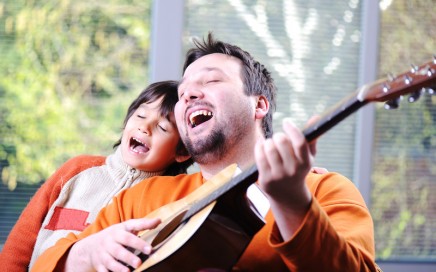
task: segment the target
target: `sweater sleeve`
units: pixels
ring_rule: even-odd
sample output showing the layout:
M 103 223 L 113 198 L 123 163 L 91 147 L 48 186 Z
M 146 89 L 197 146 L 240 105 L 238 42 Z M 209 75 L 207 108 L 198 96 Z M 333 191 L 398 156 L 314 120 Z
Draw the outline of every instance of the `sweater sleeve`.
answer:
M 28 271 L 28 267 L 39 231 L 46 215 L 49 209 L 57 198 L 63 186 L 69 179 L 85 169 L 95 164 L 104 162 L 104 157 L 92 157 L 94 161 L 84 160 L 86 156 L 79 156 L 69 160 L 56 171 L 37 191 L 21 214 L 19 218 L 9 234 L 9 235 L 0 254 L 0 266 L 3 271 Z
M 63 267 L 69 251 L 72 246 L 78 241 L 84 238 L 100 231 L 114 224 L 127 220 L 121 216 L 120 207 L 122 210 L 122 201 L 120 201 L 120 196 L 124 195 L 126 191 L 122 191 L 118 196 L 114 197 L 112 202 L 107 206 L 101 209 L 95 221 L 84 230 L 84 231 L 77 235 L 70 233 L 64 238 L 59 239 L 55 245 L 47 249 L 36 261 L 31 270 L 33 272 L 63 271 Z
M 318 176 L 322 179 L 314 182 L 309 181 L 309 186 L 314 196 L 311 206 L 301 226 L 290 240 L 283 242 L 280 237 L 277 225 L 273 225 L 269 241 L 270 245 L 278 252 L 289 269 L 293 271 L 377 271 L 375 263 L 373 224 L 369 211 L 366 207 L 363 199 L 356 187 L 346 178 L 334 173 Z

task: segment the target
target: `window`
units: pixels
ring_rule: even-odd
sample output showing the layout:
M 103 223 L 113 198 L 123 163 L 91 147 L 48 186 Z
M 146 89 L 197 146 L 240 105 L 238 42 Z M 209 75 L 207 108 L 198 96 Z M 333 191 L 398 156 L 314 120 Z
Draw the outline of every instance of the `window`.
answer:
M 274 121 L 275 131 L 281 131 L 281 123 L 284 118 L 290 118 L 302 126 L 312 115 L 321 113 L 350 93 L 355 91 L 358 80 L 360 41 L 361 7 L 359 1 L 336 1 L 332 2 L 316 1 L 221 1 L 223 2 L 190 0 L 185 3 L 185 49 L 191 46 L 190 37 L 204 38 L 210 30 L 218 38 L 241 46 L 267 67 L 272 74 L 278 88 L 278 103 Z M 355 116 L 352 116 L 325 135 L 320 141 L 316 163 L 331 170 L 340 172 L 351 179 L 353 177 Z
M 387 72 L 399 73 L 410 68 L 409 64 L 417 65 L 430 60 L 435 53 L 434 4 L 432 0 L 360 1 L 255 1 L 243 0 L 215 1 L 185 0 L 184 51 L 191 46 L 190 37 L 204 37 L 210 30 L 220 39 L 239 45 L 254 55 L 272 72 L 279 90 L 278 110 L 274 120 L 276 131 L 280 130 L 281 119 L 289 117 L 302 125 L 313 113 L 321 113 L 341 98 L 358 88 L 359 84 L 385 77 Z M 413 104 L 408 105 L 403 101 L 398 111 L 385 111 L 382 104 L 368 106 L 335 127 L 320 139 L 316 164 L 341 173 L 356 182 L 371 208 L 375 223 L 377 260 L 385 271 L 427 271 L 435 269 L 435 194 L 435 165 L 436 121 L 435 96 L 428 95 Z
M 0 248 L 25 205 L 41 183 L 69 158 L 83 153 L 104 155 L 112 152 L 112 146 L 120 137 L 122 123 L 129 104 L 148 83 L 148 63 L 150 3 L 142 0 L 120 1 L 93 1 L 73 0 L 59 1 L 52 0 L 23 1 L 7 0 L 0 3 L 0 78 L 0 170 L 1 174 L 0 193 Z
M 280 121 L 288 116 L 301 125 L 312 115 L 322 112 L 358 87 L 362 80 L 362 74 L 375 72 L 369 80 L 385 77 L 387 72 L 399 73 L 407 69 L 409 64 L 417 65 L 431 59 L 436 47 L 434 4 L 432 0 L 360 1 L 283 0 L 279 1 L 246 0 L 210 1 L 196 0 L 155 0 L 154 4 L 161 7 L 154 21 L 159 23 L 152 41 L 160 44 L 153 49 L 160 52 L 153 65 L 158 68 L 153 79 L 178 78 L 179 74 L 170 69 L 160 67 L 161 63 L 181 65 L 184 55 L 170 55 L 161 48 L 176 44 L 179 37 L 183 36 L 183 52 L 191 46 L 190 37 L 203 37 L 211 30 L 219 38 L 239 45 L 250 52 L 272 72 L 279 90 L 278 106 L 274 121 L 276 131 L 281 130 Z M 378 104 L 361 110 L 332 129 L 320 140 L 316 164 L 341 173 L 356 182 L 370 205 L 375 224 L 377 259 L 384 271 L 434 271 L 436 266 L 435 180 L 436 118 L 435 97 L 426 95 L 411 105 L 403 100 L 398 111 L 386 111 Z M 15 124 L 37 124 L 35 112 L 33 103 L 30 112 L 28 104 L 10 104 L 19 101 L 17 90 L 42 89 L 33 78 L 39 78 L 38 66 L 31 62 L 50 55 L 43 51 L 35 53 L 24 45 L 39 44 L 35 37 L 24 35 L 15 28 L 23 3 L 8 0 L 0 7 L 0 43 L 2 58 L 0 68 L 7 77 L 0 78 L 1 117 L 0 142 L 0 161 L 3 183 L 0 192 L 0 201 L 8 201 L 0 209 L 0 239 L 4 239 L 20 210 L 30 196 L 24 182 L 36 184 L 68 158 L 89 149 L 96 140 L 105 135 L 105 128 L 112 132 L 95 153 L 110 152 L 108 148 L 117 137 L 118 128 L 125 109 L 124 105 L 112 110 L 119 92 L 139 91 L 143 86 L 146 69 L 148 44 L 148 1 L 132 1 L 115 11 L 114 28 L 105 28 L 110 34 L 133 36 L 135 61 L 112 59 L 113 63 L 132 63 L 129 72 L 135 73 L 126 76 L 121 68 L 104 79 L 112 78 L 103 88 L 84 88 L 87 105 L 98 106 L 96 112 L 90 111 L 89 107 L 68 109 L 69 100 L 62 100 L 66 92 L 56 92 L 58 114 L 69 118 L 72 112 L 79 115 L 87 126 L 64 127 L 74 138 L 59 139 L 49 134 L 66 121 L 60 117 L 49 122 L 47 141 L 29 141 L 26 137 L 17 142 L 12 141 L 21 127 Z M 40 168 L 45 171 L 26 171 L 39 175 L 22 178 L 11 169 L 13 154 L 19 153 L 18 146 L 40 145 L 39 150 L 57 150 L 61 155 L 46 155 L 39 161 L 54 164 Z M 91 74 L 96 67 L 111 67 L 111 63 L 96 65 L 110 56 L 118 56 L 104 50 L 99 56 L 89 57 L 82 68 Z M 53 49 L 59 44 L 80 44 L 78 40 L 70 40 L 61 35 L 51 42 Z M 32 119 L 17 119 L 13 113 L 14 108 L 29 110 Z M 380 28 L 365 30 L 365 22 L 376 24 L 380 18 Z M 20 71 L 36 72 L 35 77 L 24 80 Z M 378 45 L 373 48 L 367 44 L 367 35 L 371 35 Z M 93 131 L 93 136 L 76 136 L 78 130 Z M 84 16 L 84 20 L 99 25 L 93 16 Z M 98 37 L 93 27 L 85 36 Z M 105 124 L 94 124 L 95 120 L 113 120 Z M 374 130 L 366 140 L 360 133 Z M 21 195 L 26 199 L 19 203 L 11 202 Z M 362 178 L 361 169 L 367 169 L 368 178 Z M 378 60 L 362 69 L 368 59 Z M 5 191 L 5 186 L 16 187 L 14 191 Z M 65 74 L 72 77 L 75 68 Z M 96 8 L 92 4 L 86 3 L 87 8 Z M 183 28 L 180 24 L 180 17 L 184 18 Z M 102 117 L 99 112 L 112 115 Z M 37 7 L 48 5 L 41 2 Z M 59 90 L 48 88 L 43 85 L 45 90 Z M 26 129 L 38 131 L 31 127 Z
M 377 254 L 379 259 L 385 261 L 407 261 L 436 264 L 436 200 L 434 196 L 436 192 L 436 120 L 436 97 L 424 93 L 417 102 L 408 103 L 405 96 L 397 110 L 387 111 L 377 106 L 376 113 L 372 182 L 371 211 L 375 221 Z M 395 74 L 411 69 L 411 65 L 418 65 L 432 61 L 436 46 L 434 26 L 436 22 L 434 14 L 434 1 L 413 1 L 397 0 L 397 1 L 380 1 L 381 16 L 379 66 L 380 77 L 384 77 L 391 72 Z

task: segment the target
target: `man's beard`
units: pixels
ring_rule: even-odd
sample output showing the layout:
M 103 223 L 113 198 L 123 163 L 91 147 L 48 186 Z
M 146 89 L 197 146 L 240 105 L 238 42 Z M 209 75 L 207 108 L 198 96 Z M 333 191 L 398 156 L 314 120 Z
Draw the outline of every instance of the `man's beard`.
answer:
M 193 143 L 187 136 L 184 140 L 185 145 L 189 153 L 195 162 L 201 164 L 205 164 L 219 160 L 225 156 L 227 152 L 226 141 L 226 137 L 222 130 L 213 130 L 211 134 L 206 138 Z

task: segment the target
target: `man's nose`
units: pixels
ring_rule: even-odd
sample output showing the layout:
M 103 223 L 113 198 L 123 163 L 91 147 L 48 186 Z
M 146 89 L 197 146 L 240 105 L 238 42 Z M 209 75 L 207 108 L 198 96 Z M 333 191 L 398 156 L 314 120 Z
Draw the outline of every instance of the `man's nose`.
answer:
M 186 101 L 196 100 L 199 99 L 203 98 L 204 94 L 200 87 L 200 86 L 193 84 L 186 89 L 183 96 Z

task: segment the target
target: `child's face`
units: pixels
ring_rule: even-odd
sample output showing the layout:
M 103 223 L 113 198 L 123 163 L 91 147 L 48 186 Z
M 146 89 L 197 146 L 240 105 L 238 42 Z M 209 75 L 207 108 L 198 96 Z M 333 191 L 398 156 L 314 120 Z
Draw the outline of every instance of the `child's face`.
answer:
M 124 129 L 121 143 L 122 155 L 125 162 L 132 167 L 140 170 L 153 172 L 165 170 L 169 165 L 175 161 L 176 155 L 176 147 L 180 138 L 175 122 L 174 114 L 172 113 L 169 120 L 159 115 L 159 106 L 161 99 L 151 103 L 145 103 L 141 104 L 128 120 Z

